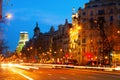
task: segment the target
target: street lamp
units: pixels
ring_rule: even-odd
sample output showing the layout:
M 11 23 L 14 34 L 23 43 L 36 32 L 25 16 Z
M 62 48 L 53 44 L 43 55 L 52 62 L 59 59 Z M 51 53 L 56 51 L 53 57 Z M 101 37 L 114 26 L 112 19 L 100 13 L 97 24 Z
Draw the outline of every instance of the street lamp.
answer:
M 118 29 L 117 34 L 120 34 L 120 30 L 119 31 Z
M 7 19 L 11 19 L 12 17 L 13 16 L 9 13 L 5 16 Z
M 5 15 L 7 16 L 2 17 L 1 15 L 0 18 L 0 23 L 5 23 L 6 21 L 6 19 L 11 19 L 12 17 L 13 16 L 9 13 L 7 14 Z

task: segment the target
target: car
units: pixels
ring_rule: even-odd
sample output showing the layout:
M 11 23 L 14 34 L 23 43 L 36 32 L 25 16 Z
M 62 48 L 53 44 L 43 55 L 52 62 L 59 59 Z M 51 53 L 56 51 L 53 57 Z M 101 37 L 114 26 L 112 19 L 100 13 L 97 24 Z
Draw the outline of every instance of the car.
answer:
M 97 66 L 102 67 L 103 66 L 101 62 L 95 61 L 91 61 L 93 60 L 89 61 L 88 60 L 87 66 Z
M 111 68 L 115 68 L 113 69 L 118 70 L 120 71 L 120 63 L 115 63 L 111 65 Z
M 78 65 L 78 61 L 75 59 L 68 59 L 68 62 L 64 63 L 67 65 Z

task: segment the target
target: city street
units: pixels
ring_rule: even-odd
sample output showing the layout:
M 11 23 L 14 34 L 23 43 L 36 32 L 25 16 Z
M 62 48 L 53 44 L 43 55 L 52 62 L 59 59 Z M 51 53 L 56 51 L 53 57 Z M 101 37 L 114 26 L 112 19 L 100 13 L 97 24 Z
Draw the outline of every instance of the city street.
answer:
M 13 70 L 16 70 L 11 67 L 0 67 L 0 80 L 26 80 L 26 78 L 20 75 L 16 72 Z
M 23 0 L 0 0 L 0 80 L 120 80 L 120 0 L 50 0 L 29 0 L 31 1 Z
M 21 69 L 14 67 L 2 67 L 1 66 L 0 71 L 2 74 L 0 74 L 0 80 L 120 80 L 120 73 L 116 72 L 99 71 L 91 70 L 75 69 L 69 68 L 65 69 L 67 68 L 56 69 L 48 68 L 32 69 L 28 70 Z

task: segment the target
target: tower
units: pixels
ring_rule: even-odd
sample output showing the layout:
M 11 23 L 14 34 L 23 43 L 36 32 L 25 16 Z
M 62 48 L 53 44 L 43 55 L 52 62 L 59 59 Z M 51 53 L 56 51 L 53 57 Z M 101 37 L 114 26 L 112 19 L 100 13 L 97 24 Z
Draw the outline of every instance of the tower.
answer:
M 20 37 L 17 48 L 17 50 L 16 48 L 17 52 L 20 52 L 25 44 L 29 39 L 28 36 L 28 32 L 20 32 Z
M 36 22 L 36 27 L 34 29 L 34 34 L 33 38 L 37 38 L 39 36 L 40 32 L 40 30 L 38 26 L 38 22 Z

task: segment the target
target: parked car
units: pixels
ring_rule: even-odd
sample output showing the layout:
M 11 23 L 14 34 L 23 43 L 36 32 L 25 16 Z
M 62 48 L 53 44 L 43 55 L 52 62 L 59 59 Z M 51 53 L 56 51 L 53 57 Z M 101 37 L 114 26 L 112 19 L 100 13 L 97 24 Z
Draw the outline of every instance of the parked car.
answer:
M 67 65 L 78 65 L 78 61 L 75 59 L 68 59 L 68 62 L 64 63 Z
M 89 61 L 87 64 L 87 66 L 98 66 L 102 67 L 103 66 L 101 62 L 95 61 Z

